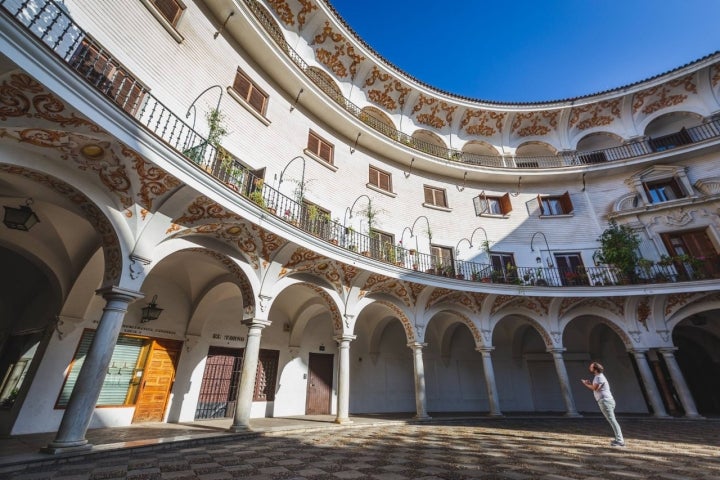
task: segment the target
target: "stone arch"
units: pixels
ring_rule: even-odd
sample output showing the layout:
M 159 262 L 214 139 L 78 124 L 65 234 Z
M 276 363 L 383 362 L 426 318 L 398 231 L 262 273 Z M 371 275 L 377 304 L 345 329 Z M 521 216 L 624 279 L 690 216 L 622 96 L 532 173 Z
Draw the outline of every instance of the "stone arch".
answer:
M 322 288 L 318 286 L 306 283 L 302 283 L 301 285 L 315 292 L 323 301 L 325 305 L 328 308 L 333 326 L 333 331 L 335 335 L 342 335 L 344 331 L 341 313 L 335 300 L 331 296 L 331 295 Z
M 422 142 L 435 146 L 446 149 L 447 145 L 443 139 L 438 135 L 431 131 L 423 129 L 417 130 L 411 135 L 413 139 Z
M 643 122 L 638 128 L 642 128 L 643 134 L 646 136 L 655 138 L 676 133 L 688 128 L 694 127 L 703 123 L 703 116 L 695 112 L 684 110 L 675 110 L 648 117 Z
M 456 305 L 446 304 L 441 303 L 426 312 L 425 318 L 429 320 L 425 323 L 428 325 L 436 315 L 444 313 L 457 317 L 460 321 L 456 321 L 455 323 L 462 324 L 468 328 L 478 348 L 484 346 L 485 342 L 479 329 L 471 319 L 472 312 L 467 311 L 463 308 Z
M 396 126 L 390 117 L 385 112 L 374 106 L 366 106 L 362 108 L 360 115 L 360 119 L 372 126 L 378 127 L 379 130 L 388 132 L 396 130 Z M 386 127 L 388 128 L 381 128 Z
M 335 101 L 344 105 L 345 99 L 339 86 L 335 80 L 327 73 L 323 70 L 315 66 L 311 66 L 305 71 L 308 75 L 318 87 L 319 87 Z
M 563 336 L 566 329 L 571 322 L 582 316 L 591 316 L 596 318 L 598 322 L 604 324 L 616 333 L 628 350 L 633 349 L 633 341 L 627 332 L 620 326 L 624 324 L 623 319 L 615 313 L 605 307 L 602 311 L 604 316 L 598 315 L 598 305 L 602 306 L 606 304 L 592 300 L 588 300 L 596 305 L 589 304 L 583 305 L 582 303 L 563 315 L 559 320 L 560 332 Z
M 604 131 L 597 131 L 585 135 L 578 139 L 575 148 L 578 153 L 583 152 L 590 152 L 602 150 L 610 148 L 622 146 L 624 142 L 623 138 L 615 133 Z
M 547 142 L 535 141 L 528 141 L 520 144 L 516 147 L 515 155 L 519 157 L 532 157 L 553 156 L 557 155 L 558 152 L 556 148 Z
M 487 142 L 478 140 L 471 140 L 463 145 L 462 152 L 468 154 L 484 156 L 495 156 L 500 157 L 500 152 L 494 146 Z

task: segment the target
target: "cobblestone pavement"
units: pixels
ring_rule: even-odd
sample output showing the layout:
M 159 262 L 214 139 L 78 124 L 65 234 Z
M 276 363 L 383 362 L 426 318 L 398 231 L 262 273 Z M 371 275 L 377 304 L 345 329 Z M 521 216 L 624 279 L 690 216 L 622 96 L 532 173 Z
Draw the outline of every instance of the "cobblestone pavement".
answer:
M 486 418 L 470 420 L 326 428 L 303 432 L 274 432 L 247 438 L 218 438 L 215 442 L 192 446 L 185 444 L 169 445 L 151 450 L 127 450 L 65 460 L 51 465 L 33 466 L 21 471 L 5 473 L 3 478 L 22 480 L 199 479 L 228 479 L 241 477 L 256 480 L 287 479 L 334 480 L 476 479 L 545 480 L 578 479 L 648 479 L 653 480 L 720 479 L 720 420 L 644 419 L 620 419 L 628 445 L 624 448 L 610 447 L 611 429 L 602 418 Z

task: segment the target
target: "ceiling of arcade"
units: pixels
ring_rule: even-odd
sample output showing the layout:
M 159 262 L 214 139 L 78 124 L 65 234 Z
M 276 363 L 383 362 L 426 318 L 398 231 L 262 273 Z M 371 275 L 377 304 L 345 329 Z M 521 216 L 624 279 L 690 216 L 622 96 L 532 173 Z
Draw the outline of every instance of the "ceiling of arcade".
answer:
M 720 92 L 720 63 L 643 89 L 641 85 L 627 93 L 628 87 L 619 88 L 615 99 L 606 94 L 594 101 L 590 98 L 580 103 L 578 99 L 554 102 L 546 108 L 539 104 L 510 104 L 503 106 L 461 97 L 455 97 L 433 89 L 392 66 L 373 51 L 362 39 L 350 38 L 349 30 L 337 28 L 335 22 L 328 19 L 316 0 L 274 0 L 266 2 L 285 28 L 303 37 L 314 53 L 314 60 L 332 74 L 339 83 L 351 82 L 364 92 L 366 100 L 391 115 L 409 115 L 419 128 L 431 127 L 440 133 L 453 131 L 466 140 L 482 139 L 497 145 L 504 140 L 515 146 L 528 138 L 542 137 L 559 149 L 562 138 L 578 140 L 590 131 L 607 131 L 626 137 L 640 135 L 644 132 L 627 132 L 627 125 L 642 125 L 659 111 L 679 107 L 707 116 L 718 108 L 706 108 L 700 91 L 709 86 L 717 97 Z M 467 102 L 476 103 L 476 108 Z

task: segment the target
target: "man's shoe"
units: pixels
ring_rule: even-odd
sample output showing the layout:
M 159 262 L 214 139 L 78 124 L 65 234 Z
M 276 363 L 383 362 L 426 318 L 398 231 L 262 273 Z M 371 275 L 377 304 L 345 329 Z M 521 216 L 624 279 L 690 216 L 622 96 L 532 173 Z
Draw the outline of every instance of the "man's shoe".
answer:
M 625 443 L 620 441 L 614 440 L 611 441 L 611 446 L 616 447 L 625 447 Z

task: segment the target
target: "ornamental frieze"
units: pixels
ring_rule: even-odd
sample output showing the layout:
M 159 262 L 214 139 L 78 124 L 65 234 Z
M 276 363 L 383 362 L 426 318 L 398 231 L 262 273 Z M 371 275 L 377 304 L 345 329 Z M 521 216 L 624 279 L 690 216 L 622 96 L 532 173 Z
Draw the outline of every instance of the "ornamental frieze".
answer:
M 345 37 L 339 33 L 334 33 L 330 24 L 326 22 L 322 32 L 314 37 L 312 45 L 318 45 L 315 51 L 316 59 L 321 63 L 326 66 L 339 78 L 354 78 L 359 64 L 366 58 L 356 53 L 353 45 L 346 41 Z
M 404 106 L 407 96 L 411 92 L 411 87 L 406 87 L 398 80 L 390 74 L 382 72 L 374 65 L 364 84 L 368 98 L 373 102 L 389 111 L 396 111 L 400 109 Z M 368 87 L 376 87 L 374 88 L 366 88 Z
M 694 75 L 693 74 L 659 85 L 649 89 L 636 93 L 633 99 L 632 108 L 633 115 L 640 112 L 646 115 L 651 114 L 659 110 L 683 103 L 688 97 L 687 93 L 697 93 L 697 88 L 694 79 Z
M 312 290 L 323 299 L 329 310 L 334 331 L 333 334 L 339 335 L 343 333 L 343 328 L 341 318 L 341 314 L 335 302 L 325 290 L 318 286 L 307 283 L 303 283 L 303 286 Z
M 502 132 L 502 125 L 506 116 L 506 112 L 498 112 L 483 110 L 473 110 L 467 109 L 464 114 L 460 125 L 460 129 L 471 135 L 477 135 L 489 137 Z
M 593 308 L 599 311 L 608 311 L 616 315 L 617 317 L 622 318 L 624 314 L 624 300 L 613 297 L 609 297 L 607 298 L 565 298 L 561 303 L 558 315 L 561 317 L 573 309 L 580 306 Z
M 651 312 L 650 301 L 648 297 L 644 297 L 638 304 L 637 309 L 637 318 L 640 323 L 644 326 L 646 330 L 650 330 L 648 328 L 647 322 L 650 316 Z
M 271 8 L 277 14 L 281 21 L 287 25 L 291 26 L 295 26 L 295 18 L 297 18 L 297 22 L 300 30 L 302 29 L 307 19 L 307 15 L 319 7 L 310 0 L 296 0 L 300 5 L 300 9 L 296 16 L 293 13 L 292 9 L 286 0 L 268 0 L 267 3 Z
M 682 293 L 672 294 L 668 296 L 665 306 L 665 316 L 668 317 L 673 313 L 678 310 L 683 306 L 688 303 L 691 298 L 698 295 L 695 293 L 688 293 L 684 292 Z
M 461 313 L 454 313 L 463 320 L 463 324 L 468 327 L 471 333 L 476 345 L 480 345 L 484 344 L 482 337 L 480 332 L 470 318 L 465 315 Z
M 451 294 L 455 291 L 450 289 L 444 288 L 435 288 L 431 293 L 427 301 L 426 308 L 428 308 L 437 303 L 446 296 Z
M 375 303 L 380 304 L 386 307 L 394 313 L 396 317 L 402 324 L 405 331 L 407 337 L 408 343 L 413 343 L 417 341 L 414 330 L 412 324 L 407 317 L 403 311 L 396 305 L 388 301 L 380 300 Z
M 122 150 L 123 155 L 133 159 L 133 167 L 137 173 L 140 183 L 140 188 L 138 194 L 141 203 L 145 208 L 143 215 L 143 220 L 146 212 L 153 210 L 153 202 L 155 198 L 162 196 L 179 187 L 182 183 L 164 170 L 144 160 L 140 155 L 123 145 Z
M 237 216 L 206 196 L 199 196 L 190 204 L 180 217 L 173 219 L 170 227 L 166 231 L 166 235 L 177 231 L 184 227 L 188 227 L 196 224 L 203 220 L 213 220 L 213 221 L 230 219 L 240 221 L 241 217 Z
M 412 299 L 410 298 L 408 285 L 404 282 L 400 280 L 376 274 L 372 274 L 368 279 L 361 289 L 359 295 L 360 299 L 368 293 L 386 293 L 394 296 L 403 302 L 407 307 L 412 307 L 413 303 Z
M 570 114 L 569 125 L 570 128 L 574 127 L 581 131 L 591 128 L 602 126 L 607 126 L 620 117 L 620 107 L 621 99 L 615 99 L 579 106 L 573 107 Z
M 435 128 L 440 129 L 452 123 L 452 118 L 454 111 L 459 107 L 450 105 L 443 101 L 421 94 L 414 106 L 411 113 L 414 114 L 418 122 Z
M 511 133 L 515 134 L 520 137 L 546 135 L 557 127 L 560 111 L 542 111 L 540 112 L 522 112 L 516 113 L 511 126 Z

